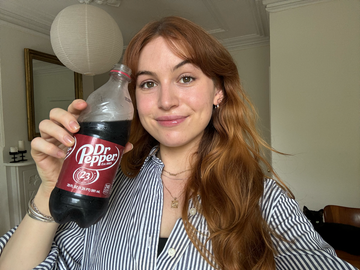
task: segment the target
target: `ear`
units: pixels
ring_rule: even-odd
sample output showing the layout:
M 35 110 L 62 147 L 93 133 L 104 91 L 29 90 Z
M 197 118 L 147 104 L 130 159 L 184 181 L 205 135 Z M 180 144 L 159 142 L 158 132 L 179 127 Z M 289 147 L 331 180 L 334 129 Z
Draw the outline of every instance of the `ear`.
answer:
M 216 88 L 216 90 L 214 98 L 213 103 L 215 106 L 220 104 L 222 101 L 224 96 L 223 91 L 222 89 L 218 88 Z

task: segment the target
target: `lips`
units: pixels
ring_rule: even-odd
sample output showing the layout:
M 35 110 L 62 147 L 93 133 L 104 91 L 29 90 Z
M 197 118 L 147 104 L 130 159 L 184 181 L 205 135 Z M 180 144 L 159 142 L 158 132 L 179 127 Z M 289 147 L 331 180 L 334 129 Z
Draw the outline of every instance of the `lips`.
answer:
M 188 116 L 163 116 L 156 118 L 156 120 L 161 126 L 170 127 L 176 126 L 183 122 L 184 122 L 187 117 Z

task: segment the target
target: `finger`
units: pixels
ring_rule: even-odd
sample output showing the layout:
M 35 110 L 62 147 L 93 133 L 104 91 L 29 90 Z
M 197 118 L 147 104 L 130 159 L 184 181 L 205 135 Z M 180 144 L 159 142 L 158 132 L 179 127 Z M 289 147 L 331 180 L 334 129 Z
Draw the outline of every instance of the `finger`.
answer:
M 50 111 L 50 120 L 57 124 L 57 126 L 59 126 L 58 124 L 62 125 L 63 127 L 71 133 L 76 133 L 79 129 L 80 127 L 76 119 L 78 118 L 68 111 L 59 108 L 55 108 Z M 49 127 L 48 126 L 50 125 L 48 125 L 43 128 Z M 48 122 L 45 123 L 49 124 Z M 49 126 L 51 127 L 53 127 L 53 126 Z
M 48 142 L 49 142 L 57 146 L 61 144 L 63 144 L 67 146 L 68 147 L 72 146 L 74 142 L 74 139 L 64 127 L 59 125 L 58 123 L 47 119 L 40 122 L 39 127 L 40 133 L 42 138 Z
M 64 158 L 66 154 L 64 151 L 52 143 L 51 143 L 40 137 L 35 137 L 31 142 L 31 154 L 35 161 L 37 161 L 43 157 L 50 156 L 57 158 Z
M 127 142 L 124 148 L 124 152 L 122 153 L 126 153 L 132 150 L 133 148 L 133 143 L 132 145 L 129 141 L 128 144 Z
M 81 99 L 75 99 L 68 107 L 68 112 L 69 112 L 75 116 L 78 116 L 87 106 L 87 102 Z

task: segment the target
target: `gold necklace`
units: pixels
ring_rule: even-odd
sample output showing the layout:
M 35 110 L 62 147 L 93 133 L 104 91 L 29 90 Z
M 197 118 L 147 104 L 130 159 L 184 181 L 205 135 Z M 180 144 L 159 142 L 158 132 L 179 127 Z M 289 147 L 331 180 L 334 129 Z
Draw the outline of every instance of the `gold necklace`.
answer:
M 164 182 L 165 181 L 162 181 L 163 185 L 165 188 L 169 193 L 173 199 L 171 202 L 171 208 L 178 208 L 179 202 L 176 196 L 175 198 L 170 191 L 166 186 Z M 184 191 L 179 195 L 180 196 L 182 195 Z
M 176 176 L 187 171 L 190 171 L 192 169 L 188 169 L 177 173 L 172 173 L 166 170 L 165 169 L 164 167 L 163 171 L 167 173 L 171 176 Z
M 189 178 L 172 178 L 168 176 L 163 173 L 160 175 L 167 177 L 168 179 L 176 181 L 180 181 L 188 179 Z
M 176 176 L 180 174 L 191 170 L 191 169 L 184 170 L 180 172 L 176 173 L 172 173 L 166 170 L 165 169 L 164 167 L 163 170 L 163 171 L 167 173 L 171 176 Z M 161 161 L 161 154 L 159 150 L 158 151 L 156 154 L 156 155 Z

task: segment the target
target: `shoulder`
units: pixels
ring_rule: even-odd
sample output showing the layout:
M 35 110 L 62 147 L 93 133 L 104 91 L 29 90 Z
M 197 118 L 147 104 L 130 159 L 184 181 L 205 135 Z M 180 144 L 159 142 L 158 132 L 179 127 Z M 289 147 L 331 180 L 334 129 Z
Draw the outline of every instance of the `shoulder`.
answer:
M 282 188 L 275 180 L 271 179 L 264 179 L 264 190 L 263 195 L 260 201 L 260 205 L 263 217 L 266 222 L 273 228 L 279 226 L 281 222 L 286 220 L 286 222 L 297 219 L 300 215 L 302 219 L 302 213 L 298 204 L 296 200 L 292 198 L 288 195 L 287 191 Z
M 264 219 L 267 221 L 270 219 L 276 207 L 278 207 L 281 202 L 285 200 L 289 201 L 287 202 L 292 202 L 296 204 L 296 202 L 287 195 L 287 193 L 275 180 L 266 178 L 268 179 L 264 179 L 264 191 L 260 201 L 261 211 L 262 209 Z
M 269 178 L 265 178 L 264 181 L 264 192 L 262 198 L 263 202 L 275 199 L 279 196 L 286 193 L 275 180 Z

